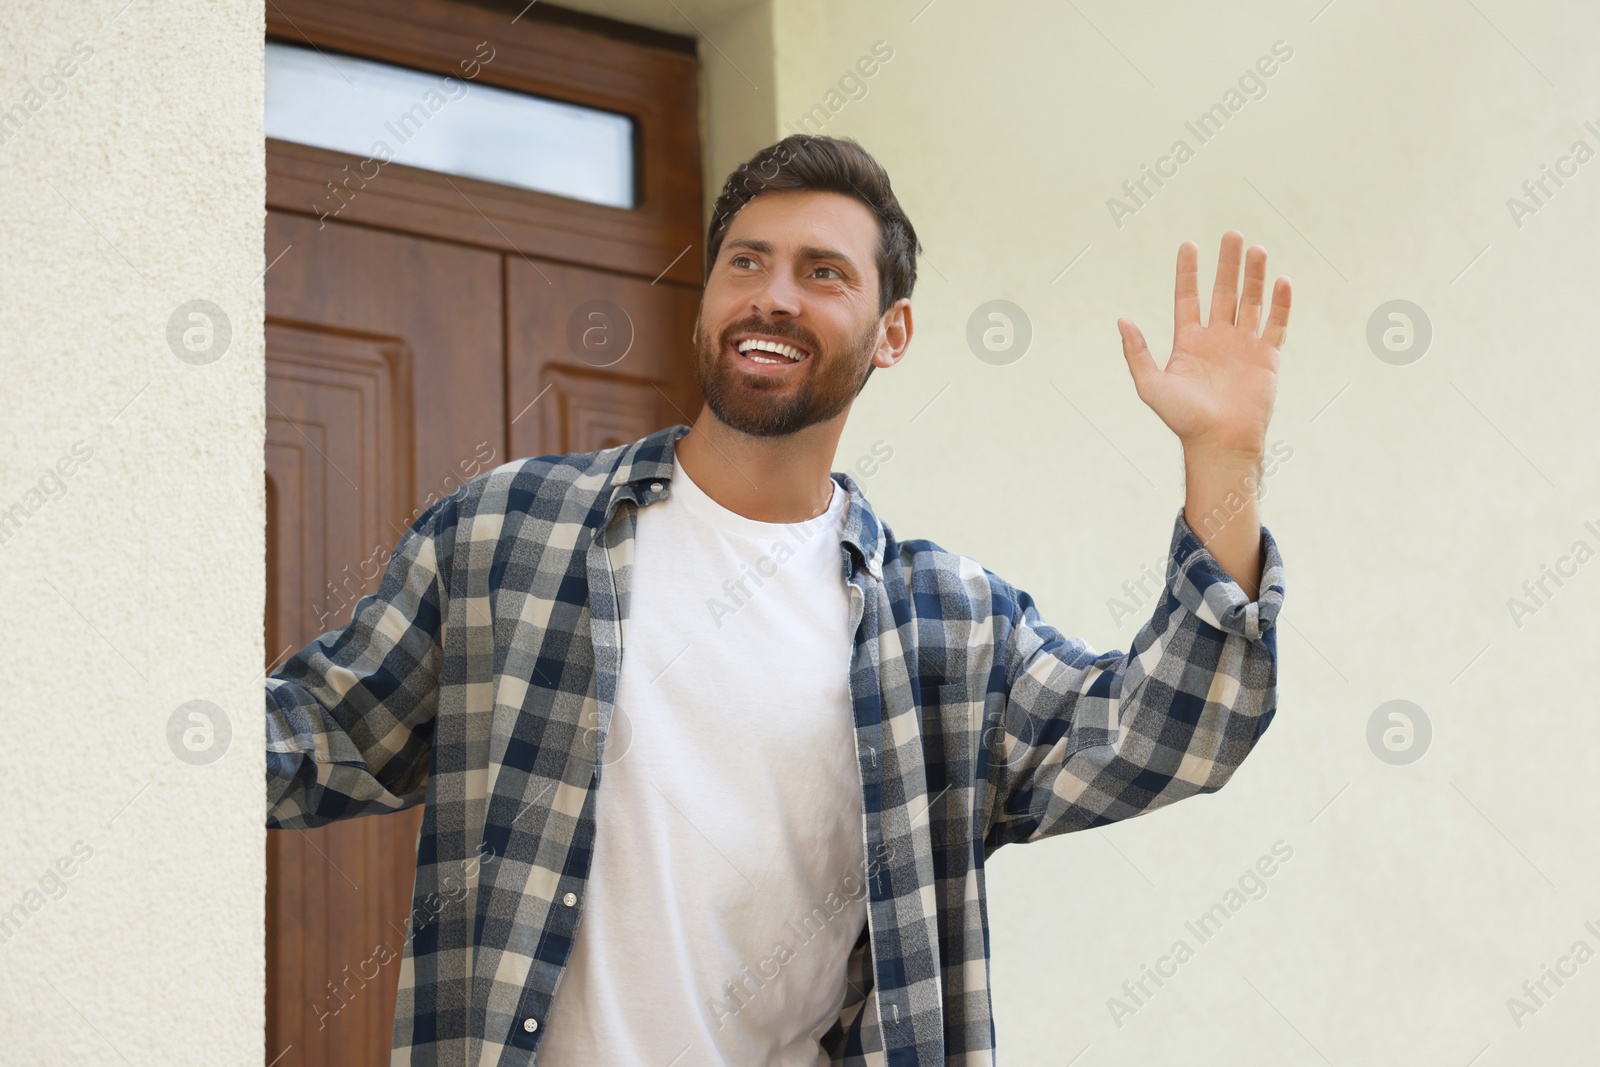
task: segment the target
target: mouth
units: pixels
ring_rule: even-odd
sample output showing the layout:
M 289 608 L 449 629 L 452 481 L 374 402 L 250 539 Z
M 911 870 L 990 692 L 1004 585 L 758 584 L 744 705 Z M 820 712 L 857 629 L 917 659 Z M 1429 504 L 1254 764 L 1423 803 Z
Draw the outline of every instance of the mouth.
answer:
M 732 357 L 751 372 L 767 375 L 784 375 L 812 357 L 809 350 L 785 341 L 761 335 L 741 335 L 734 338 L 726 345 Z

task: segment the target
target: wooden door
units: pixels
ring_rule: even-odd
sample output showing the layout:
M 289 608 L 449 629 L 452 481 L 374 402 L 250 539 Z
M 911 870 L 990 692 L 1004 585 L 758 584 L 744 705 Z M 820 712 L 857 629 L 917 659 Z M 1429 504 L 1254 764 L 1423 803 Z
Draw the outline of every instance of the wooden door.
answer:
M 701 400 L 693 379 L 690 333 L 698 301 L 701 253 L 694 54 L 679 42 L 557 13 L 536 17 L 432 0 L 276 0 L 267 11 L 271 36 L 425 70 L 446 71 L 485 40 L 496 53 L 480 81 L 631 115 L 638 133 L 640 206 L 626 211 L 392 165 L 331 218 L 317 207 L 353 157 L 269 140 L 266 301 L 267 649 L 273 663 L 348 620 L 356 600 L 376 589 L 389 551 L 415 516 L 469 479 L 515 457 L 610 447 L 697 415 Z M 311 830 L 268 834 L 266 1062 L 278 1067 L 385 1065 L 415 872 L 419 809 Z

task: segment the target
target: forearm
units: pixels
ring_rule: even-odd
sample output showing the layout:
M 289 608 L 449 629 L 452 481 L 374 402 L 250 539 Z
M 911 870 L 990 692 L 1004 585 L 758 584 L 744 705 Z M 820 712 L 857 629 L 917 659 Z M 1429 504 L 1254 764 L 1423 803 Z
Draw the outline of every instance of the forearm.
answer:
M 1185 448 L 1185 520 L 1224 571 L 1232 578 L 1252 601 L 1258 597 L 1262 563 L 1258 491 L 1261 479 L 1261 458 L 1259 453 L 1227 453 Z
M 373 719 L 383 718 L 392 726 L 381 744 L 372 744 L 367 723 L 351 722 L 351 709 L 336 695 L 297 673 L 298 680 L 275 676 L 267 680 L 265 699 L 267 824 L 269 828 L 304 829 L 325 825 L 334 820 L 403 810 L 424 801 L 430 751 L 427 739 L 411 723 L 388 720 L 386 708 L 376 710 Z M 297 664 L 293 660 L 284 669 L 293 673 Z M 381 767 L 373 764 L 387 756 Z M 384 750 L 393 745 L 392 755 Z
M 421 516 L 402 536 L 388 562 L 380 588 L 357 601 L 347 625 L 319 636 L 286 660 L 264 683 L 268 827 L 304 828 L 359 815 L 400 810 L 424 801 L 443 656 L 441 641 L 447 604 L 439 561 L 448 555 L 436 526 L 444 501 Z
M 1270 635 L 1283 600 L 1284 563 L 1270 532 L 1260 530 L 1262 595 L 1253 599 L 1235 582 L 1230 582 L 1214 557 L 1195 548 L 1195 536 L 1186 516 L 1175 523 L 1167 568 L 1167 590 L 1126 651 L 1098 655 L 1081 640 L 1068 639 L 1028 613 L 1009 641 L 1007 676 L 1013 679 L 1001 721 L 1005 748 L 991 769 L 1001 802 L 994 810 L 991 848 L 1134 817 L 1188 796 L 1219 790 L 1238 768 L 1271 722 L 1276 706 L 1277 641 Z

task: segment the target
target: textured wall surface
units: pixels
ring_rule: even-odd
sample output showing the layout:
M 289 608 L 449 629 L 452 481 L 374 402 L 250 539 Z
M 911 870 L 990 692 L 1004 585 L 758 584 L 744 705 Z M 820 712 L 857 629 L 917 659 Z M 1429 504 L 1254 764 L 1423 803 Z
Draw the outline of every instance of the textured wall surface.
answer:
M 1600 728 L 1586 681 L 1600 577 L 1600 474 L 1586 448 L 1600 376 L 1595 357 L 1600 181 L 1600 71 L 1588 58 L 1600 30 L 1595 7 L 1569 0 L 1531 9 L 1503 2 L 1231 4 L 774 0 L 772 68 L 745 73 L 778 91 L 769 134 L 722 146 L 726 162 L 793 128 L 856 137 L 884 163 L 924 243 L 910 355 L 858 400 L 834 467 L 851 470 L 901 537 L 933 537 L 1034 593 L 1045 618 L 1102 649 L 1124 647 L 1149 606 L 1136 583 L 1161 567 L 1183 480 L 1177 443 L 1132 390 L 1114 320 L 1132 316 L 1161 360 L 1170 346 L 1172 275 L 1177 244 L 1197 240 L 1207 295 L 1222 231 L 1238 227 L 1297 288 L 1270 439 L 1281 449 L 1262 507 L 1287 559 L 1280 715 L 1229 787 L 1140 820 L 996 854 L 989 885 L 1002 1064 L 1589 1064 L 1600 1003 L 1600 862 L 1591 844 L 1600 828 Z M 1032 325 L 1029 349 L 1007 366 L 980 361 L 966 341 L 971 313 L 995 298 L 1018 304 Z M 735 88 L 745 55 L 704 26 L 706 77 Z M 894 51 L 870 79 L 847 77 L 880 40 Z M 1204 142 L 1185 126 L 1217 103 L 1227 118 Z M 1146 164 L 1172 175 L 1129 197 Z M 1412 337 L 1385 305 L 1408 300 Z M 1202 940 L 1186 926 L 1221 906 Z
M 0 276 L 0 692 L 5 788 L 0 791 L 0 1062 L 23 1064 L 259 1064 L 263 1062 L 263 776 L 259 676 L 263 666 L 262 5 L 201 0 L 11 1 L 0 34 L 0 183 L 5 251 Z

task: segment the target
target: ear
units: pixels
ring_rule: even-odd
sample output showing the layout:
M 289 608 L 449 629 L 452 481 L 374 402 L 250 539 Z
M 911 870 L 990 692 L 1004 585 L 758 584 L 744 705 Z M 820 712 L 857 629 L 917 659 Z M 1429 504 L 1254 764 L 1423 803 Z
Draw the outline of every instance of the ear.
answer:
M 873 365 L 884 368 L 892 367 L 903 357 L 913 335 L 913 320 L 910 298 L 900 298 L 882 316 L 883 335 L 872 358 Z

